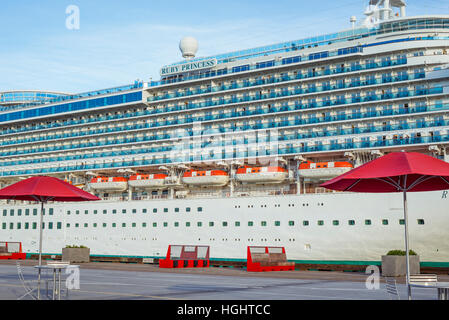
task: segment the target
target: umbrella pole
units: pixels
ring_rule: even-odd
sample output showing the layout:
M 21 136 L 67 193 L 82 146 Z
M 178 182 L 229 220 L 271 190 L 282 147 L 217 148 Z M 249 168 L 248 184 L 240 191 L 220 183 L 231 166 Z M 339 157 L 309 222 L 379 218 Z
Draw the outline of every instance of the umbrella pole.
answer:
M 43 233 L 42 229 L 43 225 L 43 217 L 44 203 L 45 202 L 41 201 L 41 207 L 40 222 L 39 231 L 40 229 L 39 242 L 39 259 L 38 266 L 39 264 L 38 273 L 38 282 L 37 295 L 38 301 L 40 298 L 40 287 L 41 273 L 42 257 L 42 243 Z
M 406 282 L 407 286 L 408 298 L 410 300 L 412 299 L 411 295 L 410 278 L 410 273 L 409 252 L 409 247 L 408 226 L 407 205 L 407 201 L 406 190 L 403 190 L 403 194 L 404 214 L 405 234 L 405 239 L 406 259 Z

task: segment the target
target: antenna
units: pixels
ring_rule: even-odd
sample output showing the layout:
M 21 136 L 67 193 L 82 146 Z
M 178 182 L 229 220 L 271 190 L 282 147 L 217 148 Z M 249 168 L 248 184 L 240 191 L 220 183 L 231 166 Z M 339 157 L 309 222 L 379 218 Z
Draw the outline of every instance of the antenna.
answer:
M 352 29 L 355 29 L 355 25 L 357 21 L 357 20 L 356 16 L 351 16 L 350 18 L 350 22 L 352 26 Z

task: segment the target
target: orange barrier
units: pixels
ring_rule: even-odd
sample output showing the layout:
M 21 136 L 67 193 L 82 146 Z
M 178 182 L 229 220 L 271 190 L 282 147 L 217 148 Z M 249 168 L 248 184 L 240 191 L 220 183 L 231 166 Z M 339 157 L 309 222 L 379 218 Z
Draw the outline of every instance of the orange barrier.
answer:
M 280 271 L 295 270 L 295 262 L 288 262 L 286 258 L 286 253 L 284 247 L 276 247 L 254 246 L 248 246 L 247 251 L 247 271 L 255 272 L 268 271 Z
M 166 257 L 167 258 L 159 260 L 159 268 L 186 268 L 205 267 L 209 267 L 210 264 L 209 257 L 210 246 L 182 245 L 169 245 Z
M 0 242 L 0 259 L 8 259 L 21 260 L 26 258 L 26 253 L 22 253 L 22 243 L 20 242 Z

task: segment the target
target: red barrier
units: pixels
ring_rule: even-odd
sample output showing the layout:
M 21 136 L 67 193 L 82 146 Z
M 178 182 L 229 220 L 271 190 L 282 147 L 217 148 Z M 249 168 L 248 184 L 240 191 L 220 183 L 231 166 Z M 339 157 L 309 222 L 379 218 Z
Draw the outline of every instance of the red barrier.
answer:
M 22 260 L 26 258 L 26 253 L 22 253 L 22 246 L 21 242 L 0 242 L 0 259 L 5 259 Z
M 295 269 L 295 262 L 288 262 L 286 258 L 286 253 L 284 247 L 276 247 L 254 246 L 248 246 L 247 251 L 247 271 L 255 272 L 268 271 L 286 271 Z
M 192 268 L 209 267 L 210 263 L 209 258 L 209 246 L 183 245 L 169 245 L 166 257 L 167 258 L 159 260 L 159 268 Z

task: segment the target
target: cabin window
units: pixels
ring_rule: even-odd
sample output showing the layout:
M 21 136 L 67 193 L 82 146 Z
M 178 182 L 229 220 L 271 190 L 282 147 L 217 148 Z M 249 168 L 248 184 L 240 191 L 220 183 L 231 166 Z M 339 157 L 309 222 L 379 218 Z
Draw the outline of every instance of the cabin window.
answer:
M 29 229 L 29 224 L 27 221 L 24 226 L 25 229 Z
M 168 227 L 168 222 L 164 222 L 163 225 L 164 227 Z
M 147 223 L 143 222 L 142 225 L 142 227 L 147 227 Z
M 151 225 L 153 225 L 153 227 L 157 227 L 157 223 L 155 222 Z
M 275 225 L 274 223 L 275 226 L 280 226 L 280 221 L 275 221 Z
M 37 223 L 35 222 L 33 222 L 32 227 L 33 229 L 37 229 Z
M 157 213 L 157 208 L 153 208 L 153 213 Z
M 126 209 L 122 209 L 122 213 L 125 214 L 126 214 Z
M 333 220 L 333 224 L 334 226 L 338 226 L 339 224 L 339 220 Z
M 197 226 L 200 227 L 202 226 L 202 222 L 197 222 Z
M 94 212 L 92 213 L 97 214 L 98 212 L 98 210 L 94 210 Z
M 85 214 L 87 215 L 88 214 L 88 210 L 85 210 Z
M 107 226 L 107 223 L 103 223 L 102 226 L 105 227 Z
M 265 221 L 261 221 L 261 226 L 265 227 L 266 225 L 267 227 L 267 222 Z
M 21 224 L 19 221 L 17 224 L 17 229 L 21 229 Z
M 22 212 L 22 209 L 18 209 L 17 215 L 20 216 L 21 216 Z
M 228 222 L 224 221 L 223 220 L 222 225 L 223 227 L 227 227 L 228 226 Z
M 405 220 L 403 219 L 399 219 L 399 223 L 400 225 L 404 225 L 405 224 Z
M 49 208 L 49 215 L 53 215 L 54 209 L 53 208 Z M 21 211 L 20 208 L 19 211 Z
M 147 213 L 147 209 L 145 208 L 143 208 L 142 211 L 142 213 Z
M 348 220 L 348 225 L 355 225 L 355 220 Z
M 248 221 L 248 226 L 252 227 L 254 225 L 253 221 Z
M 35 207 L 33 210 L 33 215 L 37 215 L 37 210 Z
M 88 227 L 88 223 L 84 223 L 84 227 L 87 228 Z
M 51 229 L 53 229 L 53 222 L 49 222 L 48 224 L 48 228 Z
M 383 219 L 382 222 L 383 225 L 388 225 L 388 219 Z
M 324 221 L 322 220 L 318 220 L 317 224 L 320 226 L 323 226 L 324 225 Z
M 212 227 L 214 226 L 214 222 L 210 221 L 212 222 L 209 222 L 209 226 Z
M 190 212 L 191 210 L 191 208 L 190 207 L 186 207 L 186 212 Z
M 164 211 L 165 213 L 168 212 L 168 208 L 164 208 Z
M 137 209 L 132 209 L 132 213 L 134 214 L 137 213 Z
M 294 226 L 295 225 L 294 221 L 289 221 L 288 225 L 289 223 L 289 226 Z
M 14 216 L 14 209 L 11 209 L 10 212 L 10 216 Z
M 303 226 L 308 226 L 309 225 L 309 221 L 305 220 L 303 222 Z
M 7 216 L 7 210 L 5 210 L 7 209 L 3 210 L 3 216 Z
M 240 226 L 240 222 L 239 221 L 235 221 L 235 226 L 238 227 Z
M 179 212 L 179 208 L 175 208 L 174 210 L 175 212 Z
M 6 229 L 6 223 L 2 223 L 2 229 Z
M 103 211 L 103 214 L 107 214 L 107 210 L 105 208 Z
M 203 208 L 202 207 L 198 207 L 197 210 L 198 212 L 202 212 Z
M 424 225 L 424 219 L 418 219 L 417 221 L 419 225 Z
M 70 228 L 70 223 L 67 223 L 66 226 L 66 228 Z
M 69 214 L 71 213 L 69 209 L 67 212 L 67 215 L 71 215 Z
M 174 222 L 174 227 L 179 227 L 179 222 Z
M 365 225 L 371 225 L 372 224 L 370 219 L 366 219 L 365 221 Z
M 116 227 L 116 223 L 112 223 L 112 227 L 115 228 Z

